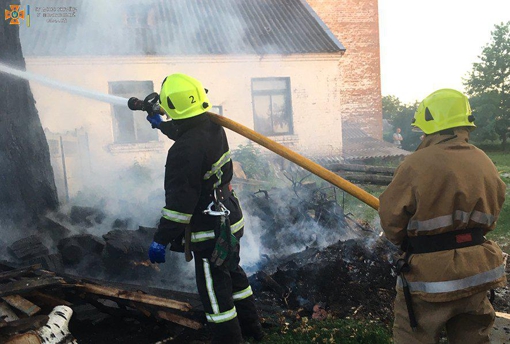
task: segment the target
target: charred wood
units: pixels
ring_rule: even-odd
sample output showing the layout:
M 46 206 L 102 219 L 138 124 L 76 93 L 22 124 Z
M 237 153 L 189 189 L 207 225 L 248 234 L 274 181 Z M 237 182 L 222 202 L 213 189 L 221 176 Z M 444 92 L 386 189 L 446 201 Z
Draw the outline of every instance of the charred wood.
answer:
M 54 254 L 52 254 L 41 256 L 31 259 L 26 262 L 29 264 L 37 264 L 41 265 L 42 268 L 53 271 L 59 272 L 64 270 L 64 264 L 63 266 L 62 256 L 58 253 Z
M 37 329 L 46 324 L 49 318 L 47 315 L 37 315 L 31 317 L 15 320 L 7 323 L 2 327 L 0 329 L 0 335 L 12 335 L 17 333 L 21 333 Z
M 95 325 L 100 323 L 107 319 L 111 319 L 111 315 L 101 311 L 96 307 L 91 304 L 87 303 L 85 304 L 77 305 L 73 306 L 74 315 L 73 320 L 84 323 L 90 323 L 91 325 Z
M 106 218 L 106 214 L 97 208 L 92 207 L 76 206 L 72 206 L 70 213 L 70 220 L 73 225 L 81 225 L 88 228 L 96 224 L 101 224 L 104 220 Z
M 165 311 L 161 310 L 157 312 L 157 317 L 161 319 L 165 320 L 184 326 L 192 329 L 197 330 L 201 329 L 204 326 L 199 322 L 195 321 L 179 315 Z
M 7 280 L 14 278 L 28 275 L 41 268 L 41 265 L 33 265 L 28 267 L 7 271 L 1 272 L 0 275 L 0 281 Z
M 35 235 L 32 235 L 25 238 L 16 241 L 8 247 L 8 252 L 16 259 L 20 261 L 25 261 L 37 257 L 47 255 L 49 254 L 49 250 L 42 242 L 41 238 Z
M 69 236 L 71 232 L 68 228 L 48 216 L 42 218 L 41 222 L 38 226 L 38 233 L 43 236 L 51 238 L 54 243 L 58 243 L 62 239 Z
M 102 238 L 94 236 L 90 234 L 79 234 L 81 235 L 76 235 L 60 240 L 57 247 L 62 257 L 64 264 L 68 266 L 74 266 L 80 263 L 84 264 L 84 260 L 88 261 L 86 265 L 95 265 L 100 264 L 101 255 L 106 243 Z
M 3 296 L 29 292 L 33 290 L 50 286 L 61 285 L 63 282 L 62 278 L 56 277 L 35 277 L 28 279 L 24 279 L 3 284 L 0 285 L 0 296 Z
M 9 306 L 8 304 L 4 302 L 0 302 L 0 318 L 3 322 L 0 322 L 0 327 L 6 326 L 5 325 L 5 323 L 10 322 L 14 320 L 18 320 L 19 318 L 15 313 Z
M 285 288 L 275 281 L 273 278 L 263 271 L 260 271 L 255 274 L 255 278 L 260 284 L 263 288 L 268 288 L 272 290 L 283 300 L 288 294 L 288 289 Z
M 37 290 L 34 290 L 27 296 L 36 300 L 38 304 L 41 304 L 46 305 L 53 308 L 60 305 L 64 305 L 69 307 L 73 306 L 73 304 L 62 298 L 58 297 L 54 295 L 50 295 Z

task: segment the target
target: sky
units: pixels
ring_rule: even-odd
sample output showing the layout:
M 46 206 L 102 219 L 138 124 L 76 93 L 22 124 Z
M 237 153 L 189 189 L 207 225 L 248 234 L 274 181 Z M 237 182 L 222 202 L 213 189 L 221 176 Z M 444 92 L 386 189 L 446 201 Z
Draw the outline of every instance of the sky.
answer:
M 510 21 L 510 0 L 379 0 L 379 25 L 380 35 L 382 96 L 393 95 L 405 103 L 412 103 L 416 100 L 420 100 L 439 88 L 452 88 L 464 91 L 462 79 L 472 68 L 473 63 L 478 61 L 483 48 L 491 39 L 491 32 L 496 24 Z

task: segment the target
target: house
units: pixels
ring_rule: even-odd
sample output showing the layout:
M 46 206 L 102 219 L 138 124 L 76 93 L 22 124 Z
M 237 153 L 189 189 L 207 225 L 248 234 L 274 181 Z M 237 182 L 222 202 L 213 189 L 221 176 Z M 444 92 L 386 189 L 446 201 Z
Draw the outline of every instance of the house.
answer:
M 195 76 L 208 89 L 214 112 L 220 113 L 308 156 L 342 155 L 342 120 L 339 89 L 342 79 L 338 66 L 345 48 L 304 0 L 214 0 L 84 1 L 47 0 L 38 2 L 36 7 L 32 6 L 32 22 L 30 27 L 21 27 L 21 38 L 28 71 L 72 85 L 126 98 L 133 96 L 141 98 L 152 92 L 157 92 L 164 77 L 171 73 L 180 72 Z M 69 141 L 87 142 L 88 147 L 79 146 L 79 151 L 88 150 L 86 163 L 67 175 L 82 174 L 87 186 L 91 183 L 104 187 L 135 166 L 162 171 L 166 152 L 172 142 L 149 126 L 141 112 L 135 113 L 125 107 L 92 100 L 31 82 L 43 126 L 53 135 L 62 135 L 62 144 L 49 143 L 65 153 L 65 140 L 77 130 L 86 133 L 87 140 L 70 139 Z M 247 141 L 244 137 L 228 132 L 232 150 Z M 67 193 L 73 196 L 81 189 L 68 185 Z

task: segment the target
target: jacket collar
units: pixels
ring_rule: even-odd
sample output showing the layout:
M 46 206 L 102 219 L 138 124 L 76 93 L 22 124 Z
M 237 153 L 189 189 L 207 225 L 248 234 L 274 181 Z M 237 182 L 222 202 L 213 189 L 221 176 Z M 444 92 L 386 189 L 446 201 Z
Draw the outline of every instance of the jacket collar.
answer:
M 179 138 L 186 132 L 193 128 L 206 122 L 210 119 L 208 117 L 205 113 L 200 115 L 190 118 L 178 120 L 172 120 L 172 123 L 175 129 L 174 135 L 175 139 L 171 138 L 175 140 Z
M 433 145 L 440 144 L 444 142 L 469 142 L 469 131 L 464 128 L 453 128 L 454 135 L 448 134 L 442 134 L 438 133 L 426 135 L 421 143 L 416 150 L 419 150 Z

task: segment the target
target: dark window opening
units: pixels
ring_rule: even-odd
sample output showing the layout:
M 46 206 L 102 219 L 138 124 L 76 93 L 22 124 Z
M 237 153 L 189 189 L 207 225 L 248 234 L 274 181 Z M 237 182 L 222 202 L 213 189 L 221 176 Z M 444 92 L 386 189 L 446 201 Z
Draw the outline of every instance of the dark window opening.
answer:
M 252 81 L 252 92 L 253 110 L 255 131 L 268 136 L 285 135 L 293 134 L 292 111 L 290 87 L 290 78 L 254 78 Z

